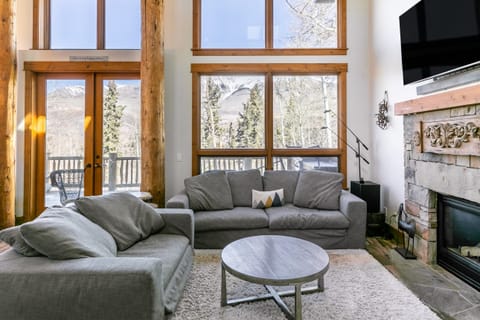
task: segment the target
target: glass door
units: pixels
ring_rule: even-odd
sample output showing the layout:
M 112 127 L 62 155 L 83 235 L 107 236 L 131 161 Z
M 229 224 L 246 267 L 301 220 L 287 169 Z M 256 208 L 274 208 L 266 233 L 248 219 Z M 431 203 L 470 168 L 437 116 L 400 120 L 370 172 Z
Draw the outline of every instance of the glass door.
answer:
M 39 74 L 37 85 L 37 119 L 40 127 L 37 131 L 36 162 L 36 172 L 35 197 L 37 215 L 46 207 L 63 206 L 84 195 L 95 195 L 117 191 L 140 191 L 140 82 L 138 74 L 91 74 Z
M 96 144 L 95 161 L 97 169 L 101 158 L 102 173 L 96 170 L 95 177 L 95 190 L 98 194 L 119 191 L 139 192 L 140 188 L 141 169 L 140 130 L 140 81 L 136 75 L 119 77 L 114 75 L 102 75 L 97 80 L 98 92 L 102 92 L 101 99 L 101 117 L 97 117 L 96 131 L 101 132 L 101 140 Z
M 85 194 L 91 194 L 91 188 L 84 189 L 92 180 L 86 164 L 91 163 L 87 159 L 92 153 L 92 146 L 85 143 L 93 133 L 93 129 L 91 121 L 93 117 L 92 102 L 88 92 L 89 82 L 89 77 L 85 75 L 74 75 L 69 77 L 57 76 L 42 77 L 38 83 L 44 87 L 39 91 L 44 98 L 39 109 L 39 117 L 44 119 L 43 139 L 39 141 L 39 164 L 43 163 L 44 170 L 38 170 L 43 182 L 38 187 L 43 190 L 43 197 L 39 197 L 39 201 L 43 202 L 42 207 L 62 206 Z

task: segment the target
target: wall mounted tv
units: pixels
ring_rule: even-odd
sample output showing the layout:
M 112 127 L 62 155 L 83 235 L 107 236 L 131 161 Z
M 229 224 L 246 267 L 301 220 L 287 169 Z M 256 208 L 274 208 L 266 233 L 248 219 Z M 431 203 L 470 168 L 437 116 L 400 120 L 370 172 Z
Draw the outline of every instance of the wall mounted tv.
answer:
M 404 84 L 412 83 L 475 64 L 480 62 L 480 0 L 422 0 L 402 14 L 399 19 L 400 23 L 401 49 Z

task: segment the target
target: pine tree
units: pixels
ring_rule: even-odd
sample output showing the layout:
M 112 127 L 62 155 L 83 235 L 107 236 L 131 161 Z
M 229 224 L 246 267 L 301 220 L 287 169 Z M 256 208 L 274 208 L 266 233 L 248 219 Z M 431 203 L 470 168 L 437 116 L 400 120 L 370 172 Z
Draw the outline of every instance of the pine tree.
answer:
M 103 145 L 105 154 L 111 153 L 115 153 L 119 151 L 118 149 L 120 144 L 120 128 L 124 110 L 127 106 L 118 104 L 118 89 L 116 84 L 114 80 L 109 80 L 107 87 L 107 92 L 104 98 L 103 115 Z
M 202 121 L 202 126 L 203 134 L 201 143 L 202 147 L 209 148 L 215 148 L 220 147 L 220 143 L 222 134 L 222 129 L 220 125 L 220 121 L 219 110 L 220 109 L 219 102 L 221 95 L 220 87 L 213 81 L 212 77 L 208 77 L 206 89 L 206 93 L 202 102 L 202 115 L 201 113 Z
M 243 112 L 239 112 L 239 118 L 237 121 L 237 130 L 236 141 L 238 145 L 248 148 L 257 148 L 263 146 L 264 126 L 263 119 L 264 107 L 259 85 L 256 83 L 250 91 L 249 100 L 243 104 Z

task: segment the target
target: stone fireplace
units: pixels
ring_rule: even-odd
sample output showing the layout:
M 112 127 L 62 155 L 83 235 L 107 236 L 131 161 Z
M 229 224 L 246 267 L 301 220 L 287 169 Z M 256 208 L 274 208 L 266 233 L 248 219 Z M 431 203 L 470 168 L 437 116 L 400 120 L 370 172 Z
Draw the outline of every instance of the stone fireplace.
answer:
M 452 196 L 480 204 L 480 84 L 468 87 L 431 95 L 395 104 L 395 114 L 404 116 L 405 207 L 408 215 L 416 221 L 415 254 L 422 260 L 428 263 L 437 263 L 437 197 L 441 195 Z

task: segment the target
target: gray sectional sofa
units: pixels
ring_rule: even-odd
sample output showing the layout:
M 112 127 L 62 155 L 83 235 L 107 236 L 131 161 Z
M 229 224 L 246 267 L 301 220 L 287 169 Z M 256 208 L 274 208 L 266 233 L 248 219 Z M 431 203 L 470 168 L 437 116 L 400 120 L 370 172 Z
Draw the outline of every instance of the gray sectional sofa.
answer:
M 108 205 L 98 208 L 95 202 L 91 203 L 78 203 L 80 210 L 93 210 L 88 213 L 73 209 L 48 209 L 33 222 L 0 231 L 0 239 L 9 242 L 13 247 L 0 255 L 0 318 L 7 320 L 101 319 L 106 320 L 136 319 L 157 320 L 164 319 L 166 314 L 174 311 L 190 273 L 193 260 L 193 218 L 191 210 L 147 208 L 149 215 L 141 214 L 116 220 L 113 216 L 122 212 L 144 210 L 144 203 L 127 203 L 116 194 L 111 200 L 120 206 L 116 208 Z M 92 216 L 103 217 L 104 222 L 90 222 Z M 109 226 L 105 229 L 96 224 L 110 221 Z M 110 214 L 104 215 L 106 209 Z
M 336 173 L 313 170 L 300 172 L 294 171 L 265 171 L 262 177 L 259 170 L 247 170 L 243 171 L 215 171 L 185 179 L 185 189 L 168 200 L 166 207 L 171 208 L 189 208 L 194 210 L 195 232 L 195 248 L 223 248 L 229 243 L 242 237 L 266 234 L 295 236 L 315 243 L 325 248 L 364 248 L 366 236 L 366 202 L 356 196 L 342 189 L 343 175 Z M 256 200 L 252 198 L 252 190 L 263 191 L 281 190 L 283 200 L 275 206 L 260 209 Z

